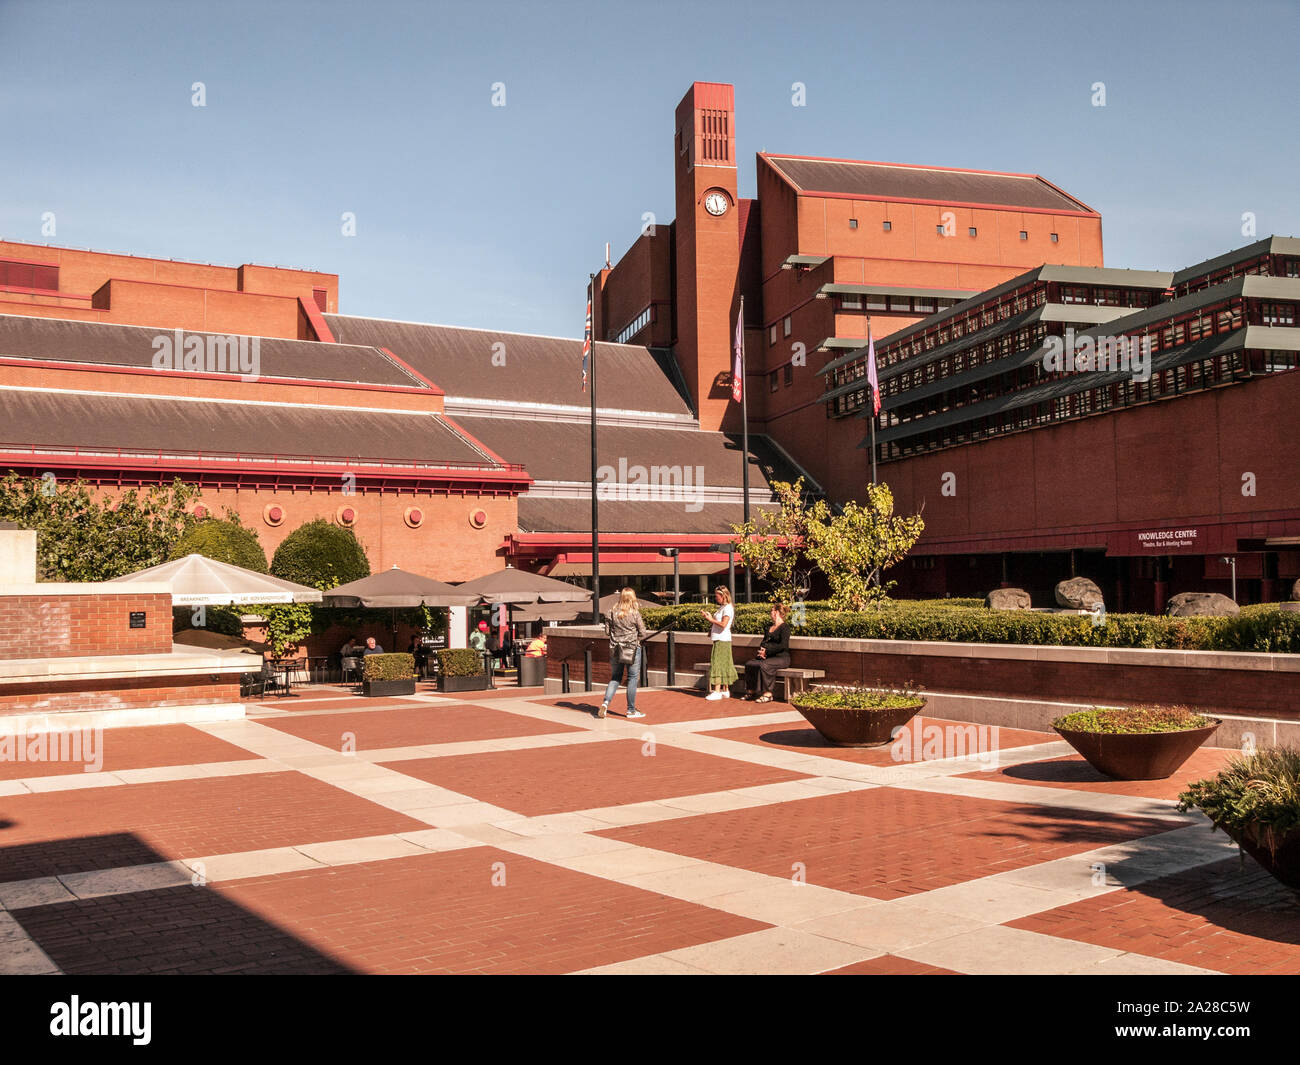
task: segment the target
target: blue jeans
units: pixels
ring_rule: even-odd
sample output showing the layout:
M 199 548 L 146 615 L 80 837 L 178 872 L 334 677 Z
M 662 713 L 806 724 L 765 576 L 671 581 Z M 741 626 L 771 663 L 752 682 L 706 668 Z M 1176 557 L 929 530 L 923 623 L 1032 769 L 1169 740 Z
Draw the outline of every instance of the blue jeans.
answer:
M 642 647 L 637 645 L 634 660 L 630 665 L 620 662 L 617 647 L 612 648 L 610 660 L 611 679 L 605 691 L 604 701 L 607 705 L 612 701 L 626 672 L 627 704 L 628 710 L 635 710 L 635 698 L 640 674 L 642 655 Z

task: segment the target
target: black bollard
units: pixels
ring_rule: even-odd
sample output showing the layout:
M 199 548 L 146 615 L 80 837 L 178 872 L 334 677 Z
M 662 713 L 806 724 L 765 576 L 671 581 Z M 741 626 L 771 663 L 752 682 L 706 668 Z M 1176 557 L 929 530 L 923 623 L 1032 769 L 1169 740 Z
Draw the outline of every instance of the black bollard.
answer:
M 671 629 L 667 635 L 666 687 L 675 687 L 675 644 L 674 633 Z
M 562 694 L 570 694 L 570 669 L 568 661 L 566 660 L 561 663 L 561 672 Z
M 584 691 L 588 692 L 592 691 L 592 657 L 591 650 L 589 647 L 584 650 Z

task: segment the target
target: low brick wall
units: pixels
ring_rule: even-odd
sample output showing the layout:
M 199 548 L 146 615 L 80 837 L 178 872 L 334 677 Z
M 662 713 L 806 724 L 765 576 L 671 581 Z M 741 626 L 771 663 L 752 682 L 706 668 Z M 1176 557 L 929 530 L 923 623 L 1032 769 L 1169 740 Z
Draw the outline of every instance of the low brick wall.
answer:
M 225 675 L 123 678 L 95 680 L 90 688 L 82 681 L 40 681 L 27 684 L 6 685 L 0 689 L 0 718 L 16 714 L 56 714 L 90 711 L 100 712 L 117 710 L 232 703 L 238 702 L 240 697 L 238 675 Z
M 791 640 L 792 665 L 826 670 L 825 683 L 918 687 L 927 692 L 965 696 L 1006 706 L 1008 720 L 996 723 L 1025 726 L 1028 719 L 1013 720 L 1012 701 L 1039 706 L 1051 704 L 1124 705 L 1150 702 L 1182 704 L 1218 715 L 1283 722 L 1300 722 L 1300 656 L 1215 652 L 848 640 L 796 637 Z M 603 631 L 590 626 L 561 626 L 548 630 L 548 677 L 559 679 L 563 662 L 569 662 L 571 685 L 579 690 L 583 679 L 583 651 L 592 649 L 594 683 L 603 684 L 609 680 L 608 650 Z M 683 633 L 676 638 L 676 665 L 679 673 L 708 658 L 707 634 Z M 648 670 L 666 670 L 667 652 L 665 638 L 659 635 L 648 644 Z M 737 636 L 732 646 L 737 668 L 754 655 L 759 636 Z
M 172 604 L 169 594 L 137 592 L 111 593 L 102 585 L 92 585 L 93 593 L 60 591 L 63 586 L 51 584 L 49 594 L 34 590 L 40 586 L 24 586 L 20 594 L 9 594 L 0 588 L 0 660 L 39 657 L 57 658 L 102 655 L 167 653 L 171 650 Z M 144 613 L 144 628 L 130 628 L 130 614 Z

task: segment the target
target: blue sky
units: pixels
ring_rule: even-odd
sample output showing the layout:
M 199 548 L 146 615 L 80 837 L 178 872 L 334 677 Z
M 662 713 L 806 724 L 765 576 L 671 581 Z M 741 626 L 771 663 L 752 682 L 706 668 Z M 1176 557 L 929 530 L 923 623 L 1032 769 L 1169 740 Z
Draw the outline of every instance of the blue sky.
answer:
M 1092 2 L 726 3 L 477 3 L 160 3 L 0 0 L 0 238 L 237 265 L 249 261 L 336 271 L 343 312 L 568 336 L 580 336 L 585 276 L 601 265 L 605 240 L 616 257 L 636 238 L 644 211 L 672 218 L 672 110 L 693 79 L 735 82 L 741 195 L 754 192 L 753 154 L 759 150 L 1039 173 L 1102 212 L 1108 266 L 1174 269 L 1244 243 L 1241 215 L 1254 211 L 1258 234 L 1300 235 L 1295 126 L 1300 6 L 1287 2 Z M 791 84 L 806 84 L 807 107 L 791 106 Z M 356 237 L 341 235 L 342 212 L 356 214 Z M 55 211 L 57 234 L 41 236 L 41 215 Z M 206 84 L 206 107 L 190 105 L 195 81 Z M 1092 84 L 1105 82 L 1106 107 L 1092 106 Z M 495 82 L 506 84 L 506 107 L 491 106 Z

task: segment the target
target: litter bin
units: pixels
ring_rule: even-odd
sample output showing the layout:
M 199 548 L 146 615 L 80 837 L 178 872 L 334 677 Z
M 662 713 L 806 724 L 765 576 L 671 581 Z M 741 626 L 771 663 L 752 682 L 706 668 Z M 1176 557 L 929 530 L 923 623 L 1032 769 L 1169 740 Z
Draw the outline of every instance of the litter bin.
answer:
M 518 681 L 520 687 L 544 687 L 547 670 L 547 656 L 539 656 L 533 657 L 523 656 L 518 659 L 519 664 Z

